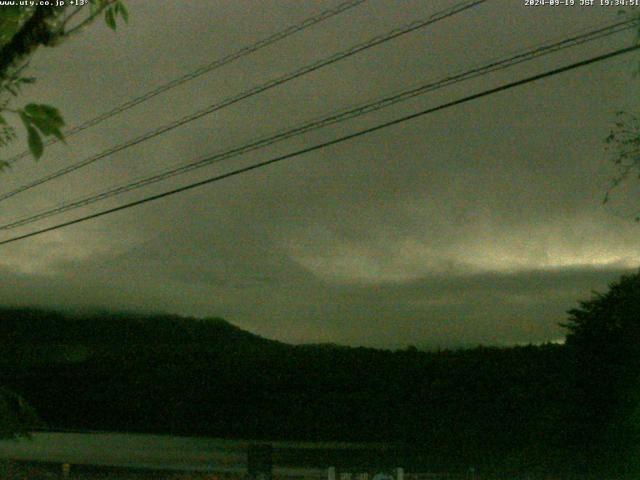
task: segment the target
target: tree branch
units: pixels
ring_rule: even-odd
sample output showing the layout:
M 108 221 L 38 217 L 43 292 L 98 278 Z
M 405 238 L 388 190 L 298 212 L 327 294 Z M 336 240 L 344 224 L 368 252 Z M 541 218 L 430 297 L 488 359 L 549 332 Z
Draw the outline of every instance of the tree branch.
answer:
M 0 49 L 0 78 L 4 77 L 9 69 L 14 65 L 32 53 L 39 45 L 48 45 L 52 40 L 53 36 L 46 22 L 57 14 L 55 7 L 49 6 L 37 6 L 31 18 L 24 23 L 22 27 L 5 46 Z
M 65 36 L 69 36 L 78 33 L 88 25 L 98 16 L 104 11 L 104 9 L 113 4 L 117 0 L 108 0 L 102 5 L 96 11 L 91 14 L 84 20 L 74 27 L 67 31 L 62 33 Z

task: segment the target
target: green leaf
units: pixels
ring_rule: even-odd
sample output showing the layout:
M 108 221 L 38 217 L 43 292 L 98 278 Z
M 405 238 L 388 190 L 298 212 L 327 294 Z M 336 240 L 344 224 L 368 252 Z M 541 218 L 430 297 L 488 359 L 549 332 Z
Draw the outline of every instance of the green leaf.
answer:
M 5 119 L 1 114 L 0 116 L 0 125 L 8 125 L 7 121 Z
M 8 43 L 19 30 L 24 22 L 26 16 L 30 14 L 31 9 L 23 6 L 11 5 L 3 5 L 0 11 L 0 47 L 1 47 Z
M 29 125 L 27 128 L 28 136 L 28 142 L 29 148 L 32 154 L 36 160 L 42 156 L 44 147 L 42 140 L 38 132 L 33 126 Z
M 42 104 L 28 104 L 23 110 L 25 114 L 29 119 L 31 123 L 37 127 L 44 135 L 54 135 L 58 136 L 60 133 L 60 128 L 64 125 L 64 121 L 61 115 L 57 109 L 51 106 Z
M 33 117 L 48 118 L 52 122 L 59 126 L 64 126 L 64 121 L 58 109 L 50 105 L 44 104 L 34 104 L 32 103 L 25 106 L 24 110 L 29 116 Z
M 98 6 L 95 0 L 89 0 L 90 11 L 90 15 L 93 15 L 98 12 Z
M 29 148 L 37 160 L 42 154 L 43 147 L 40 133 L 45 136 L 52 135 L 64 143 L 65 139 L 60 127 L 64 126 L 64 121 L 59 111 L 54 107 L 44 104 L 28 104 L 19 112 L 29 136 Z
M 18 111 L 20 117 L 26 129 L 30 127 L 32 122 L 30 117 L 23 111 Z
M 116 8 L 121 17 L 125 22 L 126 23 L 128 23 L 129 17 L 128 11 L 124 3 L 120 1 L 119 0 L 116 4 Z
M 116 23 L 114 9 L 110 7 L 106 9 L 105 14 L 105 21 L 108 26 L 113 30 L 115 31 L 116 29 Z
M 65 138 L 63 134 L 60 129 L 56 129 L 52 131 L 52 134 L 60 141 L 64 143 L 66 143 Z

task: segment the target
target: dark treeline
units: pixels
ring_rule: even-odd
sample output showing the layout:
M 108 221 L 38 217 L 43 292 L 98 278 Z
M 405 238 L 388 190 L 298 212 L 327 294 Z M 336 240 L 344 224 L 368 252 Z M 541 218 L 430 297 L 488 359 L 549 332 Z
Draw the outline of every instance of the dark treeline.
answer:
M 421 463 L 432 469 L 476 467 L 485 469 L 538 468 L 556 471 L 593 469 L 607 457 L 610 464 L 621 450 L 610 437 L 603 450 L 602 422 L 607 421 L 603 413 L 600 424 L 585 410 L 594 406 L 585 401 L 584 364 L 573 346 L 547 345 L 504 348 L 478 348 L 454 351 L 423 352 L 412 348 L 394 351 L 326 345 L 293 346 L 258 337 L 219 319 L 197 319 L 166 315 L 109 314 L 73 315 L 34 309 L 0 309 L 1 373 L 0 384 L 20 394 L 34 408 L 48 428 L 101 430 L 264 439 L 383 441 L 408 446 L 405 462 Z M 607 412 L 607 396 L 614 398 L 614 391 L 599 392 L 597 412 Z

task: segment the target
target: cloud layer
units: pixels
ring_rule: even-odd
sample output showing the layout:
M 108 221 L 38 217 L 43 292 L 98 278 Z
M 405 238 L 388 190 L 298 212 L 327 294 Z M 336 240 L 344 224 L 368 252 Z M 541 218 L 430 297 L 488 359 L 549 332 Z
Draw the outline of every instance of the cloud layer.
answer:
M 0 255 L 0 302 L 72 308 L 101 307 L 222 316 L 257 333 L 291 342 L 329 341 L 382 346 L 420 345 L 431 347 L 485 343 L 508 344 L 559 340 L 565 311 L 624 272 L 640 266 L 640 234 L 630 215 L 639 199 L 634 185 L 618 191 L 611 206 L 600 203 L 613 172 L 603 144 L 616 110 L 638 108 L 637 99 L 629 95 L 633 55 L 509 91 L 175 197 L 4 247 Z M 557 36 L 552 32 L 580 30 L 616 16 L 606 9 L 566 9 L 557 13 L 527 10 L 511 1 L 483 6 L 424 32 L 413 34 L 228 109 L 3 203 L 0 212 L 4 221 L 259 137 L 332 112 Z M 37 54 L 32 67 L 40 82 L 24 96 L 58 105 L 72 125 L 131 97 L 322 9 L 318 2 L 188 2 L 189 9 L 131 1 L 132 24 L 113 34 L 97 24 L 89 37 Z M 430 14 L 448 2 L 409 2 L 401 8 L 372 0 L 366 5 L 256 55 L 188 84 L 74 138 L 68 146 L 51 146 L 40 164 L 25 161 L 1 178 L 3 191 L 184 114 L 400 24 Z M 89 212 L 328 139 L 506 81 L 614 48 L 632 39 L 623 35 L 477 80 L 284 143 L 82 211 Z

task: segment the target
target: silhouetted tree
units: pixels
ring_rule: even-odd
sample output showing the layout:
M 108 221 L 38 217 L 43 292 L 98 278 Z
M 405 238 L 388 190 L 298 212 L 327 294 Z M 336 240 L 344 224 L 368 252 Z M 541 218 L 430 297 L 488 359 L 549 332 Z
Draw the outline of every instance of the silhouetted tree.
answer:
M 580 306 L 569 311 L 569 320 L 563 326 L 568 329 L 567 346 L 574 350 L 576 363 L 575 378 L 576 396 L 574 408 L 574 434 L 603 454 L 611 458 L 634 446 L 639 427 L 636 423 L 638 407 L 640 403 L 640 270 L 636 273 L 622 276 L 617 282 L 612 283 L 606 293 L 594 293 L 590 300 L 580 302 Z

